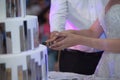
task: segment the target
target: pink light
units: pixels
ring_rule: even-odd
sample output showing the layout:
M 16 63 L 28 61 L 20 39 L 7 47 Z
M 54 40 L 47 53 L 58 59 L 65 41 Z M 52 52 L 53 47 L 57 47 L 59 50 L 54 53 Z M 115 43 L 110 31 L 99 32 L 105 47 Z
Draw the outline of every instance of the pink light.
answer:
M 79 30 L 69 21 L 67 21 L 65 27 L 66 30 L 72 29 L 73 30 Z

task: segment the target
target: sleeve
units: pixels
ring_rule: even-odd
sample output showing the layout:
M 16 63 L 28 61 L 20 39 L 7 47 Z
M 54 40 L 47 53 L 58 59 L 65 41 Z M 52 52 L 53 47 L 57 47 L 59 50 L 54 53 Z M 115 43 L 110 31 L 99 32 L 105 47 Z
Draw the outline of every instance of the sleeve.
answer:
M 96 9 L 98 18 L 101 19 L 102 16 L 103 18 L 105 8 L 109 1 L 110 0 L 97 0 L 96 3 Z
M 65 25 L 68 12 L 68 9 L 67 0 L 51 0 L 50 14 L 50 18 L 49 16 L 50 22 L 50 29 L 51 33 L 53 31 L 61 31 L 65 30 Z

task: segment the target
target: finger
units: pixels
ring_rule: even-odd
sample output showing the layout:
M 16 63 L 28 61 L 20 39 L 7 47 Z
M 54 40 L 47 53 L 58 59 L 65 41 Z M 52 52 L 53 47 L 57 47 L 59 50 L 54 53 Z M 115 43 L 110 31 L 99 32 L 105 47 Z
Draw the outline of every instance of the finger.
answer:
M 54 36 L 50 38 L 47 40 L 45 41 L 48 42 L 52 42 L 56 40 L 58 36 L 56 36 L 58 35 Z
M 58 37 L 59 35 L 59 33 L 57 31 L 56 33 L 52 33 L 50 37 L 50 39 L 54 39 Z
M 61 48 L 65 46 L 63 46 L 63 41 L 59 41 L 61 42 L 57 42 L 51 45 L 50 48 L 55 49 L 63 49 Z
M 58 47 L 53 47 L 50 49 L 57 50 L 61 50 L 65 49 L 64 46 L 56 46 Z
M 61 37 L 57 38 L 54 42 L 54 43 L 58 42 L 62 40 L 64 40 L 65 37 Z
M 57 33 L 54 35 L 55 36 L 47 40 L 47 42 L 53 42 L 58 41 L 64 39 L 64 36 L 59 34 L 60 33 Z
M 56 36 L 56 34 L 60 33 L 57 31 L 55 31 L 50 34 L 50 38 Z
M 51 38 L 47 40 L 46 41 L 46 42 L 50 42 L 54 41 L 57 37 L 52 37 L 54 38 Z

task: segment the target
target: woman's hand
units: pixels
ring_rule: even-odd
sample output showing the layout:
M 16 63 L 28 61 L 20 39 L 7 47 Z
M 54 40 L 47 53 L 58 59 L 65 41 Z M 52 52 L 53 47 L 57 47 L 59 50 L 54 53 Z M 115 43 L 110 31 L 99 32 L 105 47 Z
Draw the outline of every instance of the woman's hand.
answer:
M 66 30 L 61 32 L 55 31 L 50 34 L 50 38 L 46 41 L 45 41 L 47 45 L 48 46 L 49 46 L 64 39 L 66 36 L 66 34 L 74 34 L 75 30 Z
M 45 41 L 47 45 L 48 46 L 49 46 L 57 42 L 62 40 L 62 38 L 63 40 L 65 36 L 61 35 L 60 32 L 55 31 L 51 33 L 50 38 L 46 41 Z
M 80 35 L 76 35 L 68 32 L 62 32 L 58 34 L 60 35 L 58 36 L 65 37 L 61 40 L 57 41 L 54 42 L 56 43 L 54 43 L 49 47 L 55 50 L 61 50 L 66 48 L 69 47 L 79 44 L 77 42 L 78 39 L 76 39 L 80 37 Z

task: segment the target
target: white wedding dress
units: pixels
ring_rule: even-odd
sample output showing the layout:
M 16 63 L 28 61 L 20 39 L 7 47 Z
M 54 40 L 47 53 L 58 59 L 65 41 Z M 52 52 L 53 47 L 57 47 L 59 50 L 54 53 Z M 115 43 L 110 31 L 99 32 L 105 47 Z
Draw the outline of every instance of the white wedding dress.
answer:
M 95 73 L 95 76 L 99 77 L 101 79 L 98 79 L 99 80 L 120 80 L 120 62 L 119 64 L 120 60 L 120 53 L 116 53 L 108 52 L 105 51 L 103 54 L 101 59 L 98 65 L 97 69 Z M 110 9 L 106 14 L 107 15 L 105 15 L 101 18 L 100 22 L 103 28 L 106 35 L 106 38 L 113 39 L 120 39 L 120 4 L 115 4 L 117 5 L 113 5 Z M 94 80 L 97 80 L 97 77 L 96 79 L 92 79 Z
M 81 75 L 77 75 L 77 78 L 70 79 L 64 78 L 62 79 L 62 77 L 63 75 L 64 77 L 66 73 L 62 73 L 62 76 L 60 75 L 60 71 L 59 73 L 59 77 L 61 78 L 57 79 L 58 78 L 52 80 L 119 80 L 120 80 L 120 53 L 116 53 L 108 52 L 105 51 L 102 56 L 97 68 L 95 74 L 94 74 L 90 76 Z M 104 14 L 103 13 L 101 18 L 100 16 L 100 22 L 106 35 L 106 38 L 114 39 L 118 39 L 119 38 L 120 40 L 120 4 L 115 4 L 117 5 L 113 5 L 104 16 Z M 69 74 L 68 76 L 68 73 L 66 76 L 70 78 L 69 76 L 71 75 Z M 74 75 L 75 74 L 71 74 L 73 77 Z M 56 72 L 55 74 L 57 75 Z

